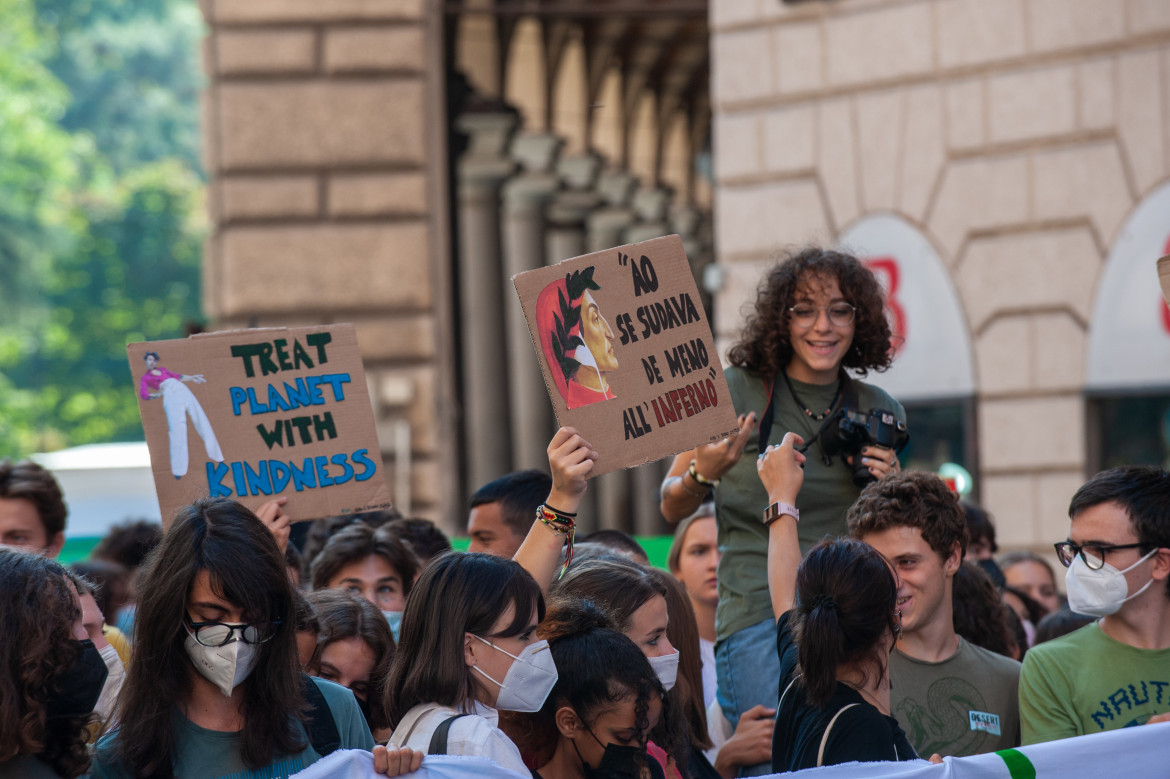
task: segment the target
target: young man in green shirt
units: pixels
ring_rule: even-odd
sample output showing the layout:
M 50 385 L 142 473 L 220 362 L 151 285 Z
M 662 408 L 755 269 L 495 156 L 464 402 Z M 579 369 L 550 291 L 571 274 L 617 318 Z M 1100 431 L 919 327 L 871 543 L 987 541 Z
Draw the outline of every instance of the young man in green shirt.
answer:
M 965 641 L 955 631 L 953 621 L 953 579 L 964 557 L 968 539 L 966 520 L 957 496 L 935 474 L 913 471 L 895 475 L 867 486 L 846 515 L 851 535 L 873 546 L 886 558 L 899 578 L 898 605 L 902 615 L 902 633 L 890 658 L 891 711 L 920 755 L 964 756 L 1015 747 L 1021 742 L 1017 698 L 1020 663 Z
M 1071 524 L 1068 539 L 1055 545 L 1062 563 L 1067 566 L 1066 589 L 1071 610 L 1100 619 L 1073 633 L 1034 647 L 1026 656 L 1020 681 L 1020 707 L 1025 745 L 1170 719 L 1170 473 L 1157 467 L 1124 466 L 1099 473 L 1077 491 L 1069 505 Z

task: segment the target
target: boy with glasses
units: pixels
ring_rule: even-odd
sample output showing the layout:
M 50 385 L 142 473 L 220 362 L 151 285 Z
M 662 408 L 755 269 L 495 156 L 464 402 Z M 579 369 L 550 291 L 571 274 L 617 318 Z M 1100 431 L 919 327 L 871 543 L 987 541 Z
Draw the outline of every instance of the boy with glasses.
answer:
M 1124 466 L 1099 473 L 1077 491 L 1069 506 L 1071 525 L 1068 539 L 1055 545 L 1060 560 L 1067 568 L 1066 589 L 1071 610 L 1099 619 L 1073 633 L 1034 647 L 1026 656 L 1020 682 L 1020 707 L 1025 745 L 1142 724 L 1170 712 L 1170 473 L 1157 467 Z

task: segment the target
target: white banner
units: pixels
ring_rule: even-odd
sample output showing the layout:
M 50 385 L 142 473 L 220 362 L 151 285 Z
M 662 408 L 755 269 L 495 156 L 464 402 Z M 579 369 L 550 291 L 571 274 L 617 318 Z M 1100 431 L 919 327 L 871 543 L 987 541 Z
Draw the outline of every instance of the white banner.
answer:
M 1124 776 L 1128 779 L 1165 779 L 1168 775 L 1166 742 L 1170 740 L 1170 722 L 1128 728 L 962 758 L 945 757 L 943 764 L 931 764 L 925 761 L 873 763 L 853 763 L 805 770 L 782 775 L 788 777 L 812 777 L 816 779 L 1007 779 L 1033 779 L 1037 777 Z M 482 757 L 427 756 L 420 771 L 405 775 L 413 779 L 472 779 L 477 776 L 501 779 L 527 779 L 522 775 L 505 769 Z M 359 750 L 344 750 L 333 754 L 295 775 L 294 779 L 376 779 L 371 753 Z

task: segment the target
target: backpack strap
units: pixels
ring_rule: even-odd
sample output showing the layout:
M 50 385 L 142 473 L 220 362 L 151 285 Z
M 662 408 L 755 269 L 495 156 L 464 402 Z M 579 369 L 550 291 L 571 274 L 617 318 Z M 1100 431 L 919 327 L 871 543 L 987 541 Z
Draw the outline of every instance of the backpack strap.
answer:
M 468 715 L 465 713 L 461 713 L 452 716 L 442 721 L 433 733 L 428 746 L 427 755 L 446 755 L 448 747 L 448 738 L 449 732 L 454 721 Z
M 858 705 L 857 703 L 851 703 L 841 708 L 830 721 L 823 734 L 818 751 L 817 767 L 821 767 L 823 763 L 824 754 L 830 732 L 838 718 L 847 710 Z
M 301 673 L 302 694 L 310 707 L 304 725 L 308 734 L 310 742 L 315 751 L 323 757 L 328 755 L 340 747 L 341 740 L 335 720 L 322 692 L 309 676 Z

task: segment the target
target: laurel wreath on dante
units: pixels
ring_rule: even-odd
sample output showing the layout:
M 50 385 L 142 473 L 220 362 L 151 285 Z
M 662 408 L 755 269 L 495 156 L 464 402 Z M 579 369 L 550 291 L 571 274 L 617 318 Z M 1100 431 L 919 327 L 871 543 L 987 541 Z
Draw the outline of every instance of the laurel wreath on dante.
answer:
M 581 336 L 571 332 L 580 324 L 581 314 L 580 299 L 586 290 L 599 290 L 600 286 L 593 280 L 594 265 L 579 271 L 574 271 L 566 276 L 567 300 L 564 291 L 558 290 L 560 313 L 554 315 L 555 330 L 552 344 L 554 355 L 566 380 L 570 380 L 580 366 L 580 362 L 568 355 L 584 342 Z M 571 301 L 579 301 L 575 307 Z

